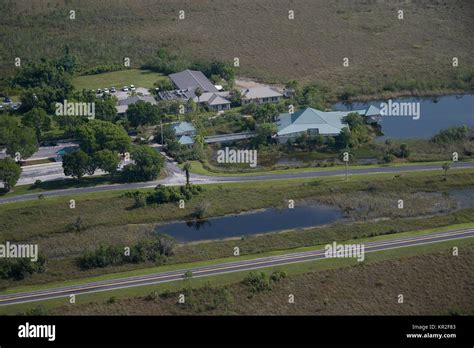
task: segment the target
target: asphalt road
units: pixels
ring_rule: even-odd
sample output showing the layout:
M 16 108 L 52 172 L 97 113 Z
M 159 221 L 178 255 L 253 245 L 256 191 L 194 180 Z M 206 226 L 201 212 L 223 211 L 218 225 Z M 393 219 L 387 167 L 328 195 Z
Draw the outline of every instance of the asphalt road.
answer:
M 154 187 L 159 184 L 166 185 L 181 185 L 185 183 L 185 177 L 183 172 L 177 166 L 174 162 L 168 161 L 166 167 L 167 177 L 163 179 L 155 181 L 136 183 L 129 183 L 109 185 L 104 185 L 92 187 L 76 188 L 42 192 L 43 197 L 54 197 L 84 193 L 101 192 L 117 190 L 127 190 Z M 191 182 L 197 184 L 203 184 L 233 182 L 263 181 L 283 179 L 306 178 L 328 177 L 345 175 L 345 169 L 335 169 L 337 170 L 293 173 L 272 174 L 241 176 L 211 176 L 191 174 Z M 435 170 L 442 171 L 440 164 L 419 165 L 399 166 L 391 166 L 375 168 L 349 169 L 347 174 L 360 174 L 395 173 Z M 0 198 L 0 204 L 5 203 L 33 200 L 38 198 L 38 193 L 29 194 Z M 474 162 L 458 162 L 451 168 L 474 168 Z
M 65 297 L 76 295 L 120 289 L 182 280 L 187 272 L 192 272 L 192 278 L 212 276 L 216 275 L 257 269 L 266 267 L 279 266 L 296 263 L 326 259 L 325 250 L 314 250 L 305 252 L 293 253 L 277 256 L 257 258 L 253 259 L 219 264 L 209 266 L 178 270 L 174 271 L 122 278 L 88 283 L 80 285 L 69 286 L 4 295 L 0 295 L 0 305 L 9 305 Z M 365 243 L 365 253 L 434 243 L 465 238 L 474 237 L 474 228 L 460 229 L 420 236 L 399 238 L 388 240 Z

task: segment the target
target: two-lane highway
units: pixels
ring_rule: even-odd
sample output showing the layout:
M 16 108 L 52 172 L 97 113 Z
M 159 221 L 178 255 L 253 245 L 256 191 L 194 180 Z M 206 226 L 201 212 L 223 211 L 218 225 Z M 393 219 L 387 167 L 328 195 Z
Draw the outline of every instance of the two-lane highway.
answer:
M 114 290 L 132 287 L 148 285 L 181 280 L 185 277 L 186 272 L 190 271 L 193 278 L 213 276 L 221 274 L 251 270 L 268 267 L 281 266 L 296 263 L 326 259 L 325 250 L 312 250 L 312 251 L 293 253 L 283 255 L 243 260 L 181 270 L 121 278 L 87 283 L 79 285 L 68 286 L 4 295 L 0 295 L 0 305 L 9 305 L 50 299 L 90 293 Z M 366 253 L 440 242 L 472 237 L 474 237 L 474 228 L 468 228 L 428 234 L 412 237 L 397 238 L 366 243 L 365 248 Z
M 40 192 L 45 197 L 51 197 L 66 196 L 84 193 L 103 192 L 107 191 L 140 189 L 154 187 L 159 184 L 172 186 L 179 185 L 183 185 L 186 181 L 184 174 L 178 166 L 173 161 L 168 161 L 166 167 L 167 178 L 150 182 L 128 183 L 109 185 L 102 185 L 91 187 L 75 188 L 59 190 Z M 346 173 L 344 169 L 333 169 L 335 170 L 300 172 L 278 173 L 273 173 L 257 175 L 233 176 L 211 176 L 195 174 L 191 174 L 191 182 L 195 184 L 210 184 L 215 183 L 264 181 L 284 179 L 311 178 L 342 176 Z M 441 173 L 441 166 L 438 164 L 421 164 L 417 165 L 392 166 L 382 167 L 374 167 L 350 169 L 346 172 L 350 175 L 364 174 L 398 173 L 439 170 Z M 0 204 L 31 200 L 34 200 L 38 198 L 39 193 L 31 193 L 22 195 L 0 198 Z M 474 168 L 474 162 L 459 162 L 452 167 L 458 169 Z

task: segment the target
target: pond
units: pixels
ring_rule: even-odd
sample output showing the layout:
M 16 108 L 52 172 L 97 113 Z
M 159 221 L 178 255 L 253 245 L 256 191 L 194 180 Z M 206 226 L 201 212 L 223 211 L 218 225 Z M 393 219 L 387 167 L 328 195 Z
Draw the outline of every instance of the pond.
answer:
M 156 226 L 155 232 L 165 233 L 173 237 L 179 242 L 187 242 L 205 240 L 222 239 L 232 237 L 239 237 L 297 228 L 302 228 L 322 225 L 334 222 L 343 218 L 342 213 L 336 208 L 330 206 L 319 204 L 307 204 L 299 206 L 295 203 L 295 208 L 291 209 L 280 209 L 272 208 L 249 213 L 212 218 L 204 220 L 198 220 L 183 222 L 176 222 Z
M 420 115 L 419 119 L 413 119 L 413 117 L 403 116 L 382 116 L 380 122 L 384 136 L 377 139 L 382 140 L 387 138 L 398 139 L 430 138 L 441 130 L 454 126 L 466 125 L 470 127 L 474 125 L 474 94 L 467 94 L 465 95 L 453 95 L 437 97 L 419 98 L 405 98 L 393 99 L 392 102 L 397 102 L 404 103 L 411 102 L 420 103 Z M 341 111 L 362 109 L 372 105 L 380 108 L 382 102 L 388 102 L 379 100 L 368 102 L 357 102 L 349 104 L 338 103 L 333 105 L 333 110 Z

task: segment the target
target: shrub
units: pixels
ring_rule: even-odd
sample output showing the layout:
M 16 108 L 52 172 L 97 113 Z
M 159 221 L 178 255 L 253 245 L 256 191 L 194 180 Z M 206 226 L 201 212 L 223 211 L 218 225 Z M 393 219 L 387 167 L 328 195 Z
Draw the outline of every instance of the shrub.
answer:
M 273 282 L 278 282 L 283 279 L 286 278 L 287 275 L 286 272 L 282 271 L 274 271 L 270 276 L 270 280 Z
M 257 293 L 271 290 L 271 285 L 264 272 L 258 273 L 252 271 L 244 278 L 243 282 L 248 288 L 251 293 Z

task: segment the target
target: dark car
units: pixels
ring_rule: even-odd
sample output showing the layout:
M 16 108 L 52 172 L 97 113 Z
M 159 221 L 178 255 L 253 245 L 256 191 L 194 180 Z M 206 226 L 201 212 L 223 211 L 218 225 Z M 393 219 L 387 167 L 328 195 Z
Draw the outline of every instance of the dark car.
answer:
M 4 97 L 4 102 L 7 103 L 12 103 L 12 99 L 9 97 Z

